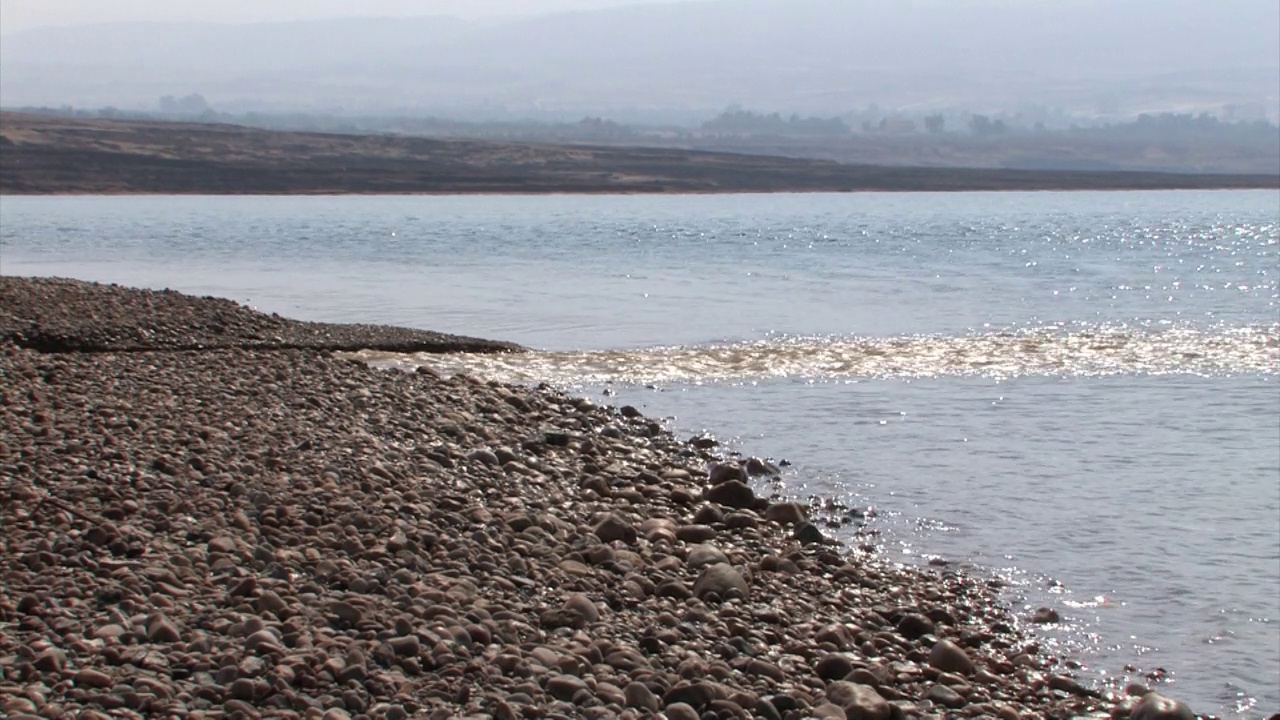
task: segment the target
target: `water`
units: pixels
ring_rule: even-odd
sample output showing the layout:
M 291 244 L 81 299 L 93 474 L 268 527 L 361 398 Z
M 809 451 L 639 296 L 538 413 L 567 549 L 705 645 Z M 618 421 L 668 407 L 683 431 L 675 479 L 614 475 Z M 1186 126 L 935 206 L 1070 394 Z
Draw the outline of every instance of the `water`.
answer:
M 665 417 L 680 434 L 709 430 L 742 450 L 794 462 L 776 492 L 829 497 L 878 511 L 871 522 L 890 556 L 909 563 L 937 557 L 1009 579 L 1008 599 L 1020 612 L 1050 604 L 1065 623 L 1042 631 L 1048 651 L 1079 659 L 1084 677 L 1102 682 L 1162 673 L 1166 690 L 1205 712 L 1246 719 L 1280 711 L 1280 267 L 1280 194 L 1245 192 L 773 195 L 662 197 L 278 197 L 0 198 L 0 273 L 68 276 L 231 297 L 267 311 L 314 320 L 392 323 L 513 340 L 538 349 L 529 355 L 485 359 L 370 355 L 386 365 L 426 363 L 522 382 L 547 380 Z

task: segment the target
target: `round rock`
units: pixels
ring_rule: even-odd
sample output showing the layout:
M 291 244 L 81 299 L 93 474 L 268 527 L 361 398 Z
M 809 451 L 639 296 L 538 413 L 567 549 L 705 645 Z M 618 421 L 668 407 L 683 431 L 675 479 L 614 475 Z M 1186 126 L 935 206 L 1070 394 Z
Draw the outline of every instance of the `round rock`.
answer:
M 929 665 L 941 671 L 967 675 L 972 673 L 974 668 L 973 662 L 965 650 L 949 640 L 939 640 L 930 651 L 928 661 Z
M 730 591 L 735 591 L 745 598 L 749 593 L 749 586 L 740 573 L 728 563 L 717 563 L 706 568 L 695 581 L 693 587 L 693 595 L 701 599 L 713 593 L 723 599 L 729 597 Z

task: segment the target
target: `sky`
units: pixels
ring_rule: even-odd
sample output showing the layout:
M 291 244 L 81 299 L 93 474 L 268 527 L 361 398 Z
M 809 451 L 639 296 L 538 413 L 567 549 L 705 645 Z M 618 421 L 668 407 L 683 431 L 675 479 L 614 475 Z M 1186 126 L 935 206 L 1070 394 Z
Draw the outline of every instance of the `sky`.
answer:
M 0 0 L 0 32 L 8 34 L 42 26 L 85 24 L 105 22 L 150 21 L 257 22 L 341 17 L 416 16 L 445 14 L 466 18 L 481 18 L 593 9 L 644 3 L 690 0 L 363 0 L 359 3 L 342 0 L 164 0 Z

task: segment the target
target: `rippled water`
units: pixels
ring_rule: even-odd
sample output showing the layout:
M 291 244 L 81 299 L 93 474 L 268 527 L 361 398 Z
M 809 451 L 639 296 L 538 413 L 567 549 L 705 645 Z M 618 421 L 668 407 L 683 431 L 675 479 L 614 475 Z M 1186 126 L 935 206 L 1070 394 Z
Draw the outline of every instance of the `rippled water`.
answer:
M 1104 326 L 1079 330 L 1054 326 L 1032 330 L 952 336 L 862 337 L 785 337 L 746 342 L 654 347 L 636 350 L 545 351 L 514 355 L 462 355 L 447 357 L 368 352 L 363 358 L 392 365 L 426 364 L 445 371 L 477 371 L 488 377 L 515 383 L 547 382 L 558 385 L 620 383 L 633 385 L 752 381 L 792 378 L 811 380 L 923 378 L 946 376 L 979 376 L 1004 380 L 1027 375 L 1088 376 L 1147 374 L 1190 374 L 1212 376 L 1274 372 L 1280 355 L 1280 324 L 1202 329 L 1174 328 L 1144 331 Z
M 528 355 L 488 358 L 368 355 L 386 365 L 426 363 L 522 382 L 549 381 L 635 405 L 685 434 L 707 429 L 745 451 L 792 461 L 778 493 L 831 497 L 878 509 L 873 524 L 893 556 L 909 561 L 936 556 L 1008 577 L 1015 606 L 1054 605 L 1066 622 L 1043 632 L 1049 649 L 1079 658 L 1084 676 L 1100 680 L 1164 670 L 1170 691 L 1203 712 L 1255 718 L 1280 710 L 1280 316 L 1280 196 L 1273 192 L 1168 192 L 644 197 L 0 198 L 0 272 L 78 277 L 233 297 L 269 311 L 317 320 L 395 323 L 514 340 L 537 349 Z

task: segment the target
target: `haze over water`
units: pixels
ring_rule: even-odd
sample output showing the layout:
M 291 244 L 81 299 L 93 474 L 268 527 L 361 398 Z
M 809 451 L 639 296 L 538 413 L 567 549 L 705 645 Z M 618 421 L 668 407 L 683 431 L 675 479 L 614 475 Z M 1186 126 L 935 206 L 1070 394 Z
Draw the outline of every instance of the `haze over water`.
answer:
M 815 495 L 878 511 L 868 523 L 891 556 L 912 563 L 936 556 L 1010 579 L 1009 600 L 1020 610 L 1052 605 L 1066 622 L 1043 631 L 1048 651 L 1080 659 L 1083 677 L 1101 680 L 1165 669 L 1169 692 L 1200 712 L 1261 718 L 1280 709 L 1280 289 L 1280 197 L 1274 192 L 1165 192 L 642 197 L 0 198 L 0 272 L 59 275 L 233 297 L 262 309 L 305 319 L 390 323 L 513 340 L 537 349 L 527 355 L 489 358 L 368 355 L 386 365 L 426 364 L 518 382 L 552 382 L 611 402 L 632 404 L 684 434 L 707 430 L 744 452 L 792 461 L 781 482 L 760 488 L 801 497 Z

